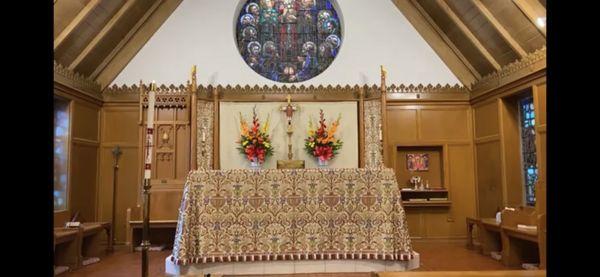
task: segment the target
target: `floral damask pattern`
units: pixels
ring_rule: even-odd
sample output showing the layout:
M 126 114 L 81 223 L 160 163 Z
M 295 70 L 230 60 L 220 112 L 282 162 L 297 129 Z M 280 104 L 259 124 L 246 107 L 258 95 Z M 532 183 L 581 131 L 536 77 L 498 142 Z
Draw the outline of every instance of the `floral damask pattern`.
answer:
M 247 170 L 242 169 L 228 170 L 200 170 L 189 172 L 179 212 L 179 218 L 173 251 L 173 261 L 179 264 L 236 261 L 323 259 L 359 259 L 408 260 L 414 258 L 398 187 L 394 173 L 391 169 L 355 169 Z
M 381 115 L 381 102 L 377 100 L 364 101 L 364 112 L 363 117 L 364 121 L 365 135 L 364 137 L 365 141 L 365 157 L 363 157 L 365 161 L 365 167 L 370 168 L 378 168 L 383 166 L 383 158 L 382 153 L 383 147 L 381 139 L 380 141 L 381 129 L 381 124 L 382 120 Z
M 197 165 L 199 169 L 213 169 L 213 137 L 214 109 L 213 102 L 197 101 L 197 139 Z

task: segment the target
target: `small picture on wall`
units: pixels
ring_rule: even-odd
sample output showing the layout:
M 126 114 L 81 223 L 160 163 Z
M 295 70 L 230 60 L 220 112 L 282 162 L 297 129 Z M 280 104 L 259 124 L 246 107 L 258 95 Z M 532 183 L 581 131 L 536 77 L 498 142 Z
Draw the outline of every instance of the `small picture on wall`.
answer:
M 428 171 L 429 169 L 429 154 L 408 154 L 406 155 L 407 165 L 407 170 L 410 171 Z

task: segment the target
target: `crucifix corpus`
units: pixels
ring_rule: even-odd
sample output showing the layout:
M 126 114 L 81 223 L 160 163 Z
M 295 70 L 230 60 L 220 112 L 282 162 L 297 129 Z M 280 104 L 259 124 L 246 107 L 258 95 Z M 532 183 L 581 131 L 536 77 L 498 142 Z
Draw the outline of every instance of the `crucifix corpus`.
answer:
M 286 132 L 288 136 L 288 160 L 277 160 L 277 169 L 285 169 L 304 168 L 305 166 L 304 160 L 293 160 L 292 145 L 292 136 L 293 132 L 292 121 L 293 115 L 298 109 L 297 105 L 291 105 L 291 95 L 287 94 L 287 105 L 281 107 L 281 110 L 285 115 L 287 122 L 287 128 Z

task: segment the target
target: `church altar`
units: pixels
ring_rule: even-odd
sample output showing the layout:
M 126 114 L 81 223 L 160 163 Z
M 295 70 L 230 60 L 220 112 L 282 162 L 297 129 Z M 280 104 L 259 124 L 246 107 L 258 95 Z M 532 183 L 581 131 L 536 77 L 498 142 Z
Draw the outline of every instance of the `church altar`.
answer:
M 166 262 L 178 267 L 195 264 L 235 262 L 326 260 L 350 260 L 409 261 L 416 258 L 418 268 L 418 255 L 412 249 L 398 187 L 393 170 L 388 168 L 346 168 L 342 169 L 303 169 L 283 170 L 271 169 L 255 170 L 243 169 L 221 170 L 195 170 L 188 175 L 181 203 L 173 252 Z M 407 266 L 395 270 L 407 270 Z

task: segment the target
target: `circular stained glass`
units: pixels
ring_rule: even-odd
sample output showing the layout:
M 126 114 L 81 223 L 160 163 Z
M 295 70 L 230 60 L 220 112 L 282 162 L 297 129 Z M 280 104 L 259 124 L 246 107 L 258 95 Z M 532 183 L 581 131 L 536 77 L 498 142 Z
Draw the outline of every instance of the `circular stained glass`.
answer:
M 291 83 L 306 81 L 318 75 L 330 66 L 342 46 L 341 26 L 339 18 L 330 0 L 249 0 L 243 5 L 238 17 L 236 32 L 238 49 L 245 62 L 257 73 L 273 81 Z

